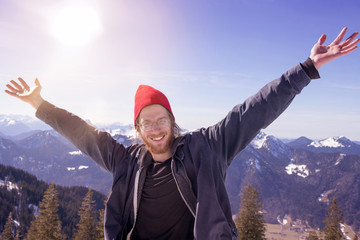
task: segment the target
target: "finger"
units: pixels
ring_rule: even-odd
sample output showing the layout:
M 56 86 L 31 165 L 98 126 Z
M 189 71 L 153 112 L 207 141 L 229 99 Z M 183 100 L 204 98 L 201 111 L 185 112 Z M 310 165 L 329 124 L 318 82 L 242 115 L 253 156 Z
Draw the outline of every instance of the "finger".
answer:
M 344 47 L 341 48 L 341 52 L 344 51 L 346 51 L 353 48 L 354 47 L 360 42 L 360 39 L 356 39 L 356 40 L 349 44 Z
M 9 84 L 7 84 L 6 87 L 13 92 L 18 92 L 18 89 L 16 89 Z M 8 91 L 7 89 L 6 91 Z
M 342 43 L 340 44 L 342 48 L 343 47 L 344 47 L 349 44 L 355 39 L 358 34 L 357 32 L 355 33 L 354 33 Z
M 39 78 L 35 78 L 35 82 L 34 80 L 35 85 L 41 87 L 40 83 L 38 79 Z
M 8 91 L 9 90 L 5 90 L 6 93 L 12 96 L 17 97 L 19 96 L 16 94 L 16 93 Z
M 15 89 L 16 87 L 19 91 L 23 89 L 22 88 L 18 83 L 13 80 L 9 81 L 15 86 Z
M 323 45 L 325 42 L 327 37 L 324 33 L 323 36 L 322 34 L 318 41 L 319 46 L 320 45 Z
M 340 53 L 339 56 L 343 56 L 352 52 L 359 47 L 357 46 L 353 46 L 352 48 L 348 48 L 348 49 L 343 51 L 343 49 Z
M 344 27 L 337 37 L 337 38 L 331 43 L 336 45 L 339 44 L 341 42 L 347 30 L 347 27 Z
M 30 90 L 30 88 L 26 82 L 20 77 L 18 77 L 18 81 L 19 80 L 21 84 L 24 88 L 25 89 L 28 91 Z

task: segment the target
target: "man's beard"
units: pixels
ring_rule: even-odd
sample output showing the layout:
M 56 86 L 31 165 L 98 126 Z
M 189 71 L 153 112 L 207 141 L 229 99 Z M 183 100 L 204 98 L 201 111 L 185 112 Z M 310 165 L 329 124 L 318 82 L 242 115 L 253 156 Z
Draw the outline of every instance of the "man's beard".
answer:
M 174 139 L 174 134 L 172 126 L 169 135 L 165 135 L 166 141 L 164 145 L 160 146 L 156 146 L 156 145 L 151 143 L 151 140 L 149 140 L 142 135 L 141 132 L 139 132 L 143 142 L 144 142 L 150 152 L 156 154 L 162 154 L 167 152 L 171 147 L 172 143 Z M 164 135 L 164 133 L 159 133 L 161 134 L 157 134 L 157 136 Z M 149 135 L 148 138 L 154 137 L 154 135 Z

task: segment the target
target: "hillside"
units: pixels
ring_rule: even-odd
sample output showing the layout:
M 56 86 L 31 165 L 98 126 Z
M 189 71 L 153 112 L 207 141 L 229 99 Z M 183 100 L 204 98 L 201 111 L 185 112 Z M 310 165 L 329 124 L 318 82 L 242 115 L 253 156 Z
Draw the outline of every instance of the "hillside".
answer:
M 34 215 L 37 211 L 39 203 L 42 199 L 44 193 L 49 185 L 43 181 L 39 180 L 33 175 L 18 169 L 0 164 L 0 232 L 2 232 L 5 223 L 10 212 L 17 223 L 21 235 L 25 236 L 31 222 L 34 218 Z M 88 190 L 88 188 L 79 186 L 75 187 L 66 187 L 55 185 L 59 199 L 59 214 L 63 231 L 70 240 L 72 236 L 74 227 L 75 227 L 79 220 L 78 213 L 82 201 Z M 97 210 L 104 208 L 104 203 L 106 196 L 94 190 L 93 194 Z

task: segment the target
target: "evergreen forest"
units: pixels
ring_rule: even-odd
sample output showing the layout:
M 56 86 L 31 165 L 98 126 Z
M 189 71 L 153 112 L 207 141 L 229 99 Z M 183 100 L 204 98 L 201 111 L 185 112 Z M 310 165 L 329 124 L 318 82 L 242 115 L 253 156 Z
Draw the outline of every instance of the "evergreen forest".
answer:
M 17 239 L 25 239 L 36 214 L 39 214 L 41 202 L 44 198 L 44 194 L 51 185 L 22 170 L 0 164 L 0 234 L 4 231 L 5 225 L 10 215 L 16 228 Z M 79 186 L 71 187 L 60 186 L 52 184 L 56 193 L 58 207 L 57 212 L 61 225 L 62 239 L 73 239 L 79 223 L 80 219 L 79 213 L 81 213 L 82 205 L 85 198 L 89 192 L 88 188 Z M 91 190 L 91 206 L 94 209 L 95 219 L 99 219 L 99 214 L 103 214 L 104 204 L 106 196 L 99 192 Z

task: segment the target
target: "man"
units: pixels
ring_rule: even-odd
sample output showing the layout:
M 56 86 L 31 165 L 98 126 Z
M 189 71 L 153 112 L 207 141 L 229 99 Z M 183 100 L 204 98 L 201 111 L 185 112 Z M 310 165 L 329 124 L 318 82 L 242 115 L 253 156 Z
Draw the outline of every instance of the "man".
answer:
M 235 106 L 223 120 L 213 126 L 200 129 L 182 136 L 177 136 L 176 132 L 178 128 L 169 102 L 164 94 L 150 86 L 140 85 L 135 95 L 134 121 L 136 129 L 145 144 L 136 144 L 126 147 L 116 142 L 109 134 L 97 130 L 76 116 L 45 101 L 40 95 L 41 87 L 39 81 L 35 79 L 35 87 L 31 88 L 23 79 L 19 78 L 20 84 L 12 80 L 7 86 L 7 93 L 28 103 L 36 109 L 36 116 L 51 126 L 68 139 L 77 147 L 113 175 L 113 187 L 106 206 L 105 223 L 105 239 L 237 239 L 237 231 L 232 218 L 230 206 L 224 183 L 227 169 L 233 159 L 256 135 L 261 129 L 266 127 L 282 113 L 298 93 L 314 78 L 319 78 L 317 69 L 325 64 L 356 49 L 359 39 L 355 40 L 357 33 L 352 34 L 347 40 L 342 41 L 347 29 L 345 27 L 330 45 L 323 45 L 327 37 L 323 34 L 311 50 L 310 57 L 303 64 L 299 64 L 268 84 L 242 104 Z

